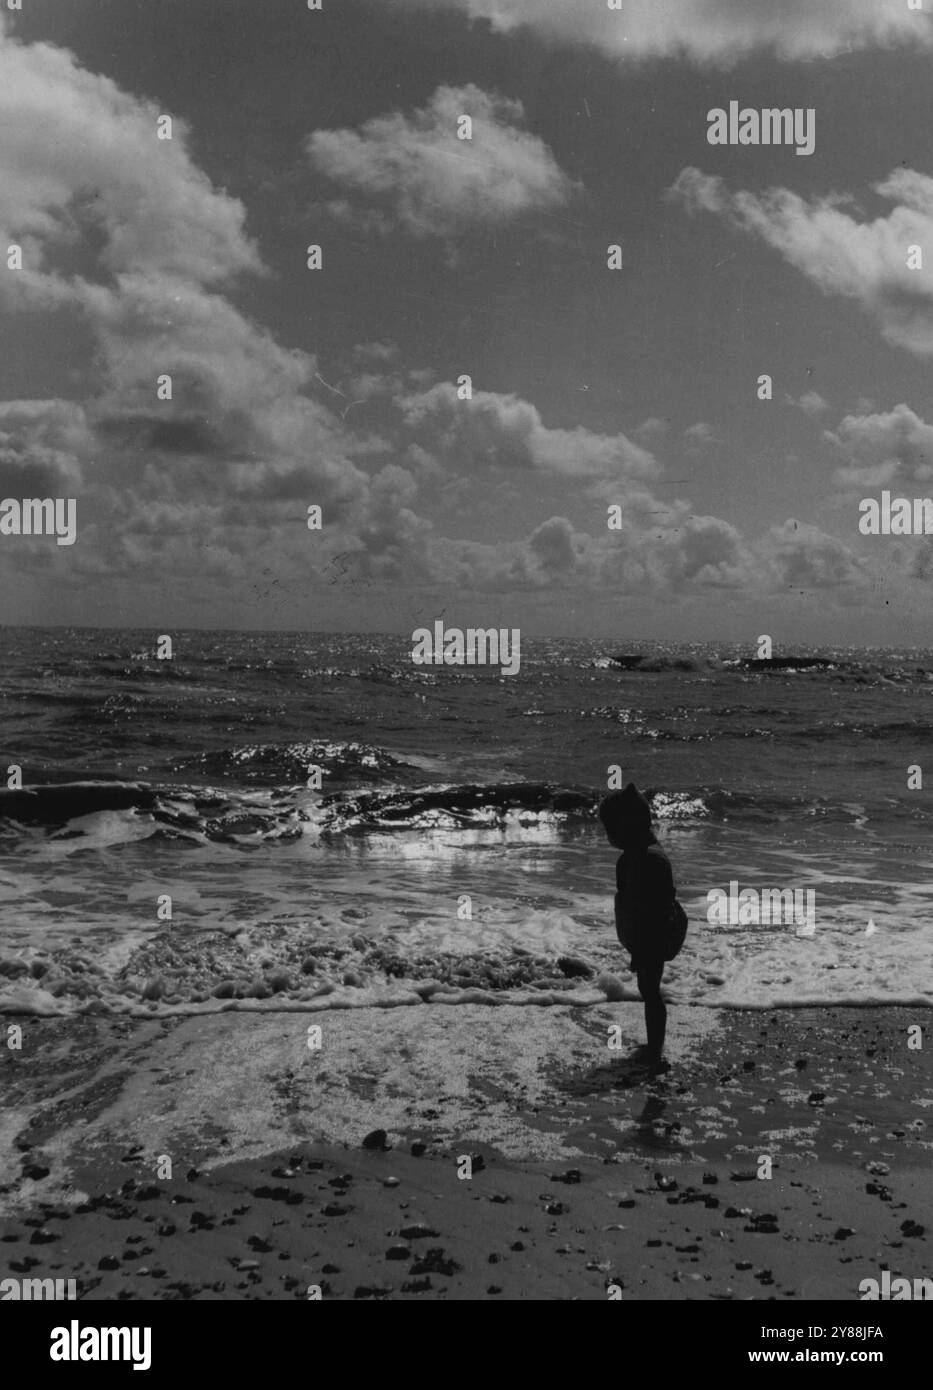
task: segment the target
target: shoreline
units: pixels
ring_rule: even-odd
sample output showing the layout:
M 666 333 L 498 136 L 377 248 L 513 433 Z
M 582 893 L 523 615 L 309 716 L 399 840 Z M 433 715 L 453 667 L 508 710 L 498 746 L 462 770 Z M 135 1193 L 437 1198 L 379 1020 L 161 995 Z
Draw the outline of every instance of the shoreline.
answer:
M 669 1073 L 650 1080 L 626 1058 L 642 1036 L 639 1006 L 607 1003 L 599 1008 L 446 1007 L 338 1012 L 313 1020 L 230 1013 L 167 1021 L 91 1017 L 25 1020 L 22 1052 L 3 1051 L 7 1107 L 0 1131 L 3 1172 L 0 1277 L 77 1277 L 80 1298 L 306 1298 L 308 1284 L 335 1298 L 606 1298 L 606 1281 L 621 1281 L 621 1298 L 858 1298 L 858 1281 L 889 1267 L 912 1278 L 931 1274 L 929 1177 L 933 1076 L 928 1052 L 906 1047 L 914 1010 L 896 1008 L 727 1011 L 680 1007 L 669 1014 Z M 363 1148 L 365 1137 L 381 1129 L 388 1149 Z M 322 1025 L 321 1047 L 309 1050 L 307 1028 Z M 465 1155 L 474 1156 L 473 1177 L 457 1177 Z M 437 1236 L 389 1236 L 423 1226 Z M 757 1177 L 763 1155 L 771 1158 L 772 1177 Z

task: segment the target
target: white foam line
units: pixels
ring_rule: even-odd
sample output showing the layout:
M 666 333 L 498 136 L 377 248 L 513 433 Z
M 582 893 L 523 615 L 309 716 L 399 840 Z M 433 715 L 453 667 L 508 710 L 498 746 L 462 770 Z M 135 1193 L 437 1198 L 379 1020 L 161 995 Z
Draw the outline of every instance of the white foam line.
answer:
M 415 994 L 375 999 L 334 999 L 287 1001 L 276 1003 L 257 1000 L 229 1000 L 148 1008 L 141 1005 L 120 1006 L 99 1000 L 85 1001 L 75 1009 L 34 1007 L 27 998 L 12 999 L 0 997 L 0 1014 L 58 1017 L 76 1016 L 92 1010 L 110 1015 L 152 1019 L 168 1017 L 195 1017 L 228 1013 L 319 1013 L 368 1009 L 395 1009 L 429 1004 L 444 1007 L 483 1005 L 491 1007 L 595 1007 L 612 1003 L 641 1003 L 638 993 L 627 991 L 620 1000 L 610 1000 L 604 995 L 551 992 L 519 997 L 478 991 L 467 991 L 460 995 L 437 993 L 428 1001 Z M 750 1001 L 731 999 L 704 1000 L 690 999 L 678 1000 L 667 994 L 667 1002 L 673 1007 L 765 1012 L 783 1009 L 827 1008 L 933 1008 L 933 999 L 920 995 L 879 998 L 820 996 L 797 1000 L 775 999 Z

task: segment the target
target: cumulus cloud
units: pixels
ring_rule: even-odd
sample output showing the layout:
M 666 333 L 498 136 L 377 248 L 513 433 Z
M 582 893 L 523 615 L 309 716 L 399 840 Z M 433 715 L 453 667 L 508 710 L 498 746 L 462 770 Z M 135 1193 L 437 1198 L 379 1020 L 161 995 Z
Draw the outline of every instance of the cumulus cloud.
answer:
M 619 10 L 610 10 L 605 0 L 562 0 L 558 3 L 544 3 L 540 0 L 406 0 L 413 7 L 460 10 L 471 18 L 489 20 L 495 31 L 508 33 L 524 25 L 548 39 L 564 43 L 593 45 L 611 57 L 627 59 L 683 56 L 702 63 L 728 64 L 756 49 L 769 48 L 785 59 L 803 60 L 829 56 L 859 48 L 900 44 L 931 46 L 930 15 L 909 10 L 904 0 L 783 0 L 778 5 L 772 0 L 622 0 Z
M 810 391 L 805 393 L 791 403 L 796 405 L 803 413 L 812 419 L 816 419 L 828 409 L 828 403 L 817 391 Z
M 843 453 L 847 461 L 835 474 L 836 481 L 844 487 L 856 489 L 875 486 L 921 486 L 933 478 L 933 427 L 922 420 L 910 407 L 902 403 L 889 412 L 847 415 L 834 431 L 826 431 L 824 437 Z
M 722 179 L 688 167 L 679 176 L 670 192 L 692 212 L 704 211 L 718 215 L 734 228 L 760 237 L 827 294 L 838 294 L 854 300 L 877 321 L 885 340 L 920 355 L 933 354 L 933 280 L 928 269 L 910 268 L 910 248 L 919 247 L 927 251 L 933 242 L 933 178 L 908 169 L 898 169 L 873 189 L 881 198 L 895 204 L 889 215 L 862 221 L 845 207 L 851 200 L 834 196 L 809 201 L 786 189 L 773 189 L 761 195 L 745 192 L 729 193 Z
M 175 117 L 172 141 L 157 139 L 158 108 L 81 67 L 72 53 L 46 44 L 23 44 L 0 30 L 0 241 L 23 245 L 24 270 L 0 277 L 6 308 L 77 314 L 95 334 L 97 384 L 82 407 L 65 402 L 8 402 L 0 406 L 0 477 L 10 495 L 75 495 L 79 498 L 79 545 L 53 561 L 73 576 L 140 572 L 243 579 L 274 533 L 277 551 L 298 574 L 311 575 L 340 546 L 369 545 L 382 565 L 391 548 L 384 532 L 395 524 L 400 545 L 420 528 L 409 507 L 410 491 L 394 473 L 370 474 L 359 462 L 376 451 L 372 439 L 351 433 L 317 388 L 314 356 L 285 346 L 239 311 L 229 295 L 239 275 L 264 270 L 239 201 L 216 189 L 191 157 L 187 126 Z M 322 504 L 328 526 L 311 552 L 304 520 L 308 502 Z M 393 349 L 370 343 L 359 360 L 387 361 Z M 172 378 L 172 400 L 156 400 L 156 380 L 164 373 Z
M 637 442 L 645 447 L 649 448 L 667 435 L 670 427 L 667 421 L 657 417 L 649 417 L 632 432 Z
M 56 255 L 90 229 L 102 236 L 101 271 L 109 274 L 151 272 L 188 278 L 204 283 L 222 280 L 232 272 L 259 269 L 259 256 L 244 230 L 245 212 L 239 200 L 217 193 L 189 156 L 187 126 L 176 118 L 171 141 L 156 139 L 157 105 L 122 92 L 111 80 L 83 69 L 68 51 L 45 43 L 21 44 L 0 31 L 0 123 L 5 135 L 0 147 L 0 233 L 17 235 L 38 251 L 51 275 Z
M 475 390 L 469 402 L 459 400 L 454 384 L 442 381 L 423 392 L 409 394 L 399 401 L 406 427 L 419 430 L 419 441 L 447 459 L 453 471 L 470 463 L 478 467 L 487 466 L 516 477 L 535 470 L 589 484 L 632 483 L 658 476 L 661 470 L 653 455 L 621 434 L 604 435 L 579 426 L 572 429 L 545 427 L 536 406 L 513 395 Z
M 698 422 L 684 429 L 683 435 L 688 455 L 695 456 L 700 454 L 706 449 L 721 442 L 713 426 L 706 422 Z
M 86 70 L 61 49 L 0 38 L 0 234 L 24 246 L 26 270 L 0 277 L 5 306 L 79 316 L 94 335 L 96 385 L 82 405 L 59 400 L 0 403 L 0 493 L 78 497 L 78 545 L 16 547 L 16 563 L 54 571 L 60 584 L 111 594 L 125 576 L 160 593 L 168 582 L 189 589 L 192 605 L 221 594 L 230 602 L 285 590 L 304 600 L 308 583 L 333 574 L 364 584 L 449 584 L 488 591 L 570 589 L 596 594 L 661 594 L 727 588 L 744 591 L 790 573 L 833 589 L 843 583 L 845 555 L 817 537 L 771 537 L 768 564 L 738 530 L 720 518 L 691 515 L 688 502 L 661 503 L 653 493 L 662 471 L 653 453 L 624 434 L 546 425 L 535 405 L 510 394 L 475 391 L 471 402 L 459 402 L 455 387 L 403 369 L 391 344 L 365 343 L 335 386 L 310 352 L 289 348 L 236 307 L 237 277 L 263 270 L 240 203 L 214 187 L 192 159 L 183 122 L 170 143 L 155 139 L 156 108 Z M 476 205 L 485 219 L 506 218 L 569 193 L 546 148 L 518 128 L 518 105 L 478 93 L 471 158 L 483 155 L 483 192 L 433 146 L 440 113 L 460 104 L 449 95 L 412 117 L 384 117 L 431 173 L 420 186 L 405 159 L 388 197 L 389 212 L 423 234 L 460 225 Z M 519 518 L 540 507 L 518 537 L 495 543 L 442 537 L 418 508 L 426 488 L 462 480 L 475 492 L 491 482 Z M 549 510 L 534 482 L 572 489 L 604 523 L 606 502 L 624 504 L 621 531 L 594 522 L 591 534 Z M 347 403 L 355 386 L 371 408 L 393 422 L 388 438 L 355 431 Z M 381 132 L 369 123 L 355 139 L 363 171 Z M 326 531 L 311 537 L 303 522 L 310 502 L 324 506 Z M 172 375 L 173 399 L 157 401 L 154 382 L 163 372 Z M 657 422 L 645 422 L 640 440 L 659 438 Z
M 549 477 L 583 484 L 582 495 L 621 505 L 621 528 L 593 533 L 579 531 L 567 517 L 553 516 L 521 540 L 491 545 L 473 541 L 430 540 L 427 549 L 428 564 L 442 564 L 458 587 L 495 591 L 559 588 L 591 593 L 659 595 L 718 590 L 763 594 L 792 585 L 831 592 L 862 583 L 863 564 L 844 544 L 815 527 L 789 522 L 753 540 L 723 518 L 693 514 L 687 501 L 660 502 L 651 490 L 663 473 L 655 457 L 623 435 L 607 436 L 583 429 L 547 428 L 535 406 L 512 395 L 476 391 L 471 402 L 460 401 L 451 383 L 442 383 L 398 401 L 408 428 L 415 429 L 454 477 L 467 470 L 474 485 L 486 466 L 514 480 L 516 502 L 527 494 L 524 479 L 537 473 L 543 482 Z
M 567 517 L 554 516 L 520 540 L 494 545 L 468 540 L 435 542 L 429 547 L 430 565 L 444 564 L 445 573 L 458 589 L 494 592 L 559 590 L 601 596 L 675 597 L 691 593 L 727 593 L 763 596 L 791 589 L 822 592 L 828 597 L 843 601 L 863 591 L 870 580 L 869 568 L 844 543 L 816 527 L 790 520 L 752 541 L 720 517 L 691 516 L 682 525 L 651 529 L 633 517 L 621 531 L 596 535 L 577 530 Z
M 550 211 L 568 201 L 574 188 L 543 141 L 521 128 L 523 105 L 470 84 L 461 88 L 440 86 L 425 106 L 409 114 L 397 112 L 370 119 L 358 131 L 347 129 L 314 131 L 305 144 L 312 168 L 358 197 L 375 203 L 376 227 L 386 231 L 399 224 L 416 237 L 451 237 L 479 226 L 499 227 L 527 213 Z M 458 139 L 458 119 L 464 114 L 472 119 L 472 140 Z M 355 216 L 354 204 L 338 199 L 330 204 L 336 215 Z
M 694 589 L 742 584 L 747 575 L 727 575 L 728 565 L 736 559 L 735 540 L 727 526 L 717 536 L 718 527 L 701 540 L 702 525 L 683 542 L 674 529 L 661 533 L 628 516 L 621 531 L 593 534 L 577 529 L 568 518 L 554 515 L 518 540 L 493 545 L 469 540 L 445 541 L 442 554 L 456 587 L 490 592 L 558 590 L 612 598 L 616 595 L 668 595 Z
M 790 520 L 768 531 L 758 547 L 762 569 L 773 586 L 823 590 L 859 589 L 871 582 L 867 564 L 837 538 L 810 524 Z
M 675 542 L 673 536 L 665 537 L 665 556 L 670 577 L 678 586 L 688 581 L 715 587 L 735 587 L 746 583 L 752 567 L 751 551 L 735 527 L 720 518 L 694 515 L 687 520 Z
M 81 455 L 87 452 L 92 439 L 83 409 L 77 404 L 60 400 L 0 401 L 0 497 L 56 497 L 73 496 L 82 483 Z

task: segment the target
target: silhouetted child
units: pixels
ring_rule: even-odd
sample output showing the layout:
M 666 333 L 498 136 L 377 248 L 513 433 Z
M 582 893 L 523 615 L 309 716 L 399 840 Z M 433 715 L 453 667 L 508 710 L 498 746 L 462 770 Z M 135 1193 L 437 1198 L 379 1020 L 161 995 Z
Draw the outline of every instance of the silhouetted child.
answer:
M 664 1070 L 668 1066 L 662 1059 L 666 1028 L 666 1008 L 660 989 L 665 962 L 674 958 L 682 946 L 687 924 L 685 912 L 677 901 L 671 865 L 652 831 L 650 804 L 631 782 L 623 790 L 609 794 L 600 804 L 599 815 L 611 844 L 622 851 L 616 866 L 615 922 L 618 938 L 631 955 L 631 964 L 644 1005 L 647 1046 L 640 1050 L 644 1060 L 655 1069 Z

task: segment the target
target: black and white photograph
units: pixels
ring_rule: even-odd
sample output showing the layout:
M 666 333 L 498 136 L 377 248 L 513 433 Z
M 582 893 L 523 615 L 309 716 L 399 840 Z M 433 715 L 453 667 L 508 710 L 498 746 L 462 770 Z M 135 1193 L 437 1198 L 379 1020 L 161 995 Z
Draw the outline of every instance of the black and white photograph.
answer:
M 39 1305 L 50 1331 L 30 1344 L 31 1364 L 121 1361 L 158 1373 L 185 1366 L 179 1344 L 138 1305 L 228 1303 L 246 1333 L 261 1304 L 589 1301 L 699 1306 L 668 1355 L 689 1370 L 703 1324 L 744 1364 L 887 1362 L 916 1316 L 879 1305 L 933 1300 L 933 13 L 932 0 L 0 0 L 0 1295 L 8 1328 Z M 303 1336 L 328 1315 L 304 1309 Z

